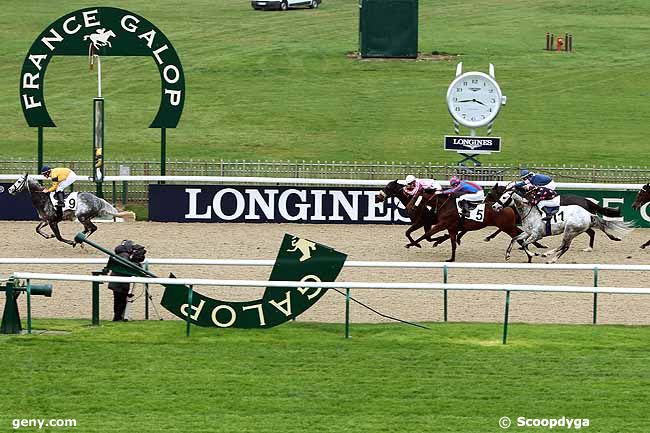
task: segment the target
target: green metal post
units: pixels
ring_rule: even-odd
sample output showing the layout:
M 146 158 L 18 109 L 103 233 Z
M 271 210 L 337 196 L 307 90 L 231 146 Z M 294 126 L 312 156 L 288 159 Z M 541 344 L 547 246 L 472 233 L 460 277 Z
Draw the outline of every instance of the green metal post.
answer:
M 128 183 L 127 181 L 123 181 L 122 186 L 122 205 L 125 206 L 127 205 L 128 197 Z
M 100 322 L 99 317 L 99 292 L 100 282 L 94 281 L 92 283 L 92 326 L 99 326 Z
M 191 336 L 190 335 L 191 319 L 192 309 L 193 287 L 192 285 L 189 285 L 188 296 L 188 308 L 186 334 L 187 337 Z
M 595 324 L 597 323 L 597 299 L 598 293 L 594 291 L 593 298 L 593 318 L 592 323 Z M 594 287 L 598 287 L 598 273 L 599 271 L 597 267 L 594 267 L 593 271 L 593 275 Z
M 39 125 L 38 130 L 38 135 L 37 162 L 38 165 L 35 172 L 40 173 L 40 170 L 44 163 L 43 158 L 43 146 L 44 148 L 43 139 L 43 127 Z
M 444 322 L 447 322 L 448 318 L 448 296 L 447 289 L 443 289 L 443 310 Z M 446 284 L 448 283 L 448 268 L 445 264 L 443 267 L 443 283 Z
M 27 324 L 28 334 L 31 334 L 32 328 L 31 305 L 31 283 L 29 279 L 27 279 L 26 282 L 27 304 Z
M 146 282 L 144 286 L 145 296 L 145 320 L 149 320 L 149 286 Z M 148 263 L 145 261 L 143 268 L 147 271 L 149 271 Z
M 112 181 L 112 203 L 116 203 L 117 199 L 116 198 L 116 181 Z
M 345 322 L 345 339 L 350 338 L 350 334 L 349 330 L 350 326 L 349 322 L 350 310 L 350 288 L 346 289 L 346 295 Z
M 505 312 L 504 320 L 503 339 L 503 344 L 505 345 L 507 340 L 508 322 L 509 314 L 510 292 L 511 291 L 506 291 Z

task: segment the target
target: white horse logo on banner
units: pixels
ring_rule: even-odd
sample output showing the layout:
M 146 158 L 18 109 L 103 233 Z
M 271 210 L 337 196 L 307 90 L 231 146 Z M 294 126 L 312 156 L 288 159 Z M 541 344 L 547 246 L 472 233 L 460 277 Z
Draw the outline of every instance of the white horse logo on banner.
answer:
M 110 43 L 109 38 L 112 37 L 116 37 L 115 33 L 111 30 L 105 31 L 107 30 L 103 28 L 99 28 L 101 29 L 97 29 L 95 33 L 89 35 L 85 35 L 83 39 L 86 40 L 90 39 L 93 45 L 96 49 L 107 46 L 112 47 L 111 41 Z

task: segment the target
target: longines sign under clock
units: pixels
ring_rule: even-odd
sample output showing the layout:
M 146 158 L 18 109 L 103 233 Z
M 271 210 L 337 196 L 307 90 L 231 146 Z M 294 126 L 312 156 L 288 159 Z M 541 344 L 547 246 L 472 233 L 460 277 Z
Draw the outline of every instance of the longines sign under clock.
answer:
M 444 149 L 464 153 L 483 153 L 500 152 L 501 142 L 501 137 L 488 137 L 466 136 L 452 136 L 446 135 L 445 140 Z

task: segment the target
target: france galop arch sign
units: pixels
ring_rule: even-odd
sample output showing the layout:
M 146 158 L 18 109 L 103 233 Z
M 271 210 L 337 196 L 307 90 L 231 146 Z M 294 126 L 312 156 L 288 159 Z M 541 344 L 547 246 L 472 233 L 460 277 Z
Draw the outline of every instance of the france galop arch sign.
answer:
M 159 71 L 161 82 L 161 99 L 158 111 L 149 128 L 175 128 L 180 120 L 185 98 L 185 84 L 184 75 L 180 60 L 169 39 L 153 24 L 141 16 L 126 10 L 112 7 L 95 7 L 81 9 L 61 17 L 48 26 L 35 40 L 25 58 L 20 75 L 20 98 L 23 112 L 29 126 L 34 127 L 56 127 L 47 109 L 44 96 L 45 75 L 49 63 L 54 56 L 88 56 L 93 53 L 102 56 L 146 56 L 153 57 Z

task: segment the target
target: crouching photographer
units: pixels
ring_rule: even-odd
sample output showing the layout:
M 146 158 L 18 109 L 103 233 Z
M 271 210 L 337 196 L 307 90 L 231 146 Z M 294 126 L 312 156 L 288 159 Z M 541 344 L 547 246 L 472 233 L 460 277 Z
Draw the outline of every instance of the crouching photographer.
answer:
M 130 292 L 130 283 L 109 282 L 108 288 L 113 291 L 114 299 L 114 314 L 113 321 L 128 321 L 127 307 L 129 298 L 133 296 Z M 118 256 L 135 264 L 141 267 L 146 255 L 146 250 L 144 246 L 135 243 L 131 240 L 123 240 L 119 245 L 115 247 L 114 251 Z M 112 271 L 110 276 L 130 276 Z

